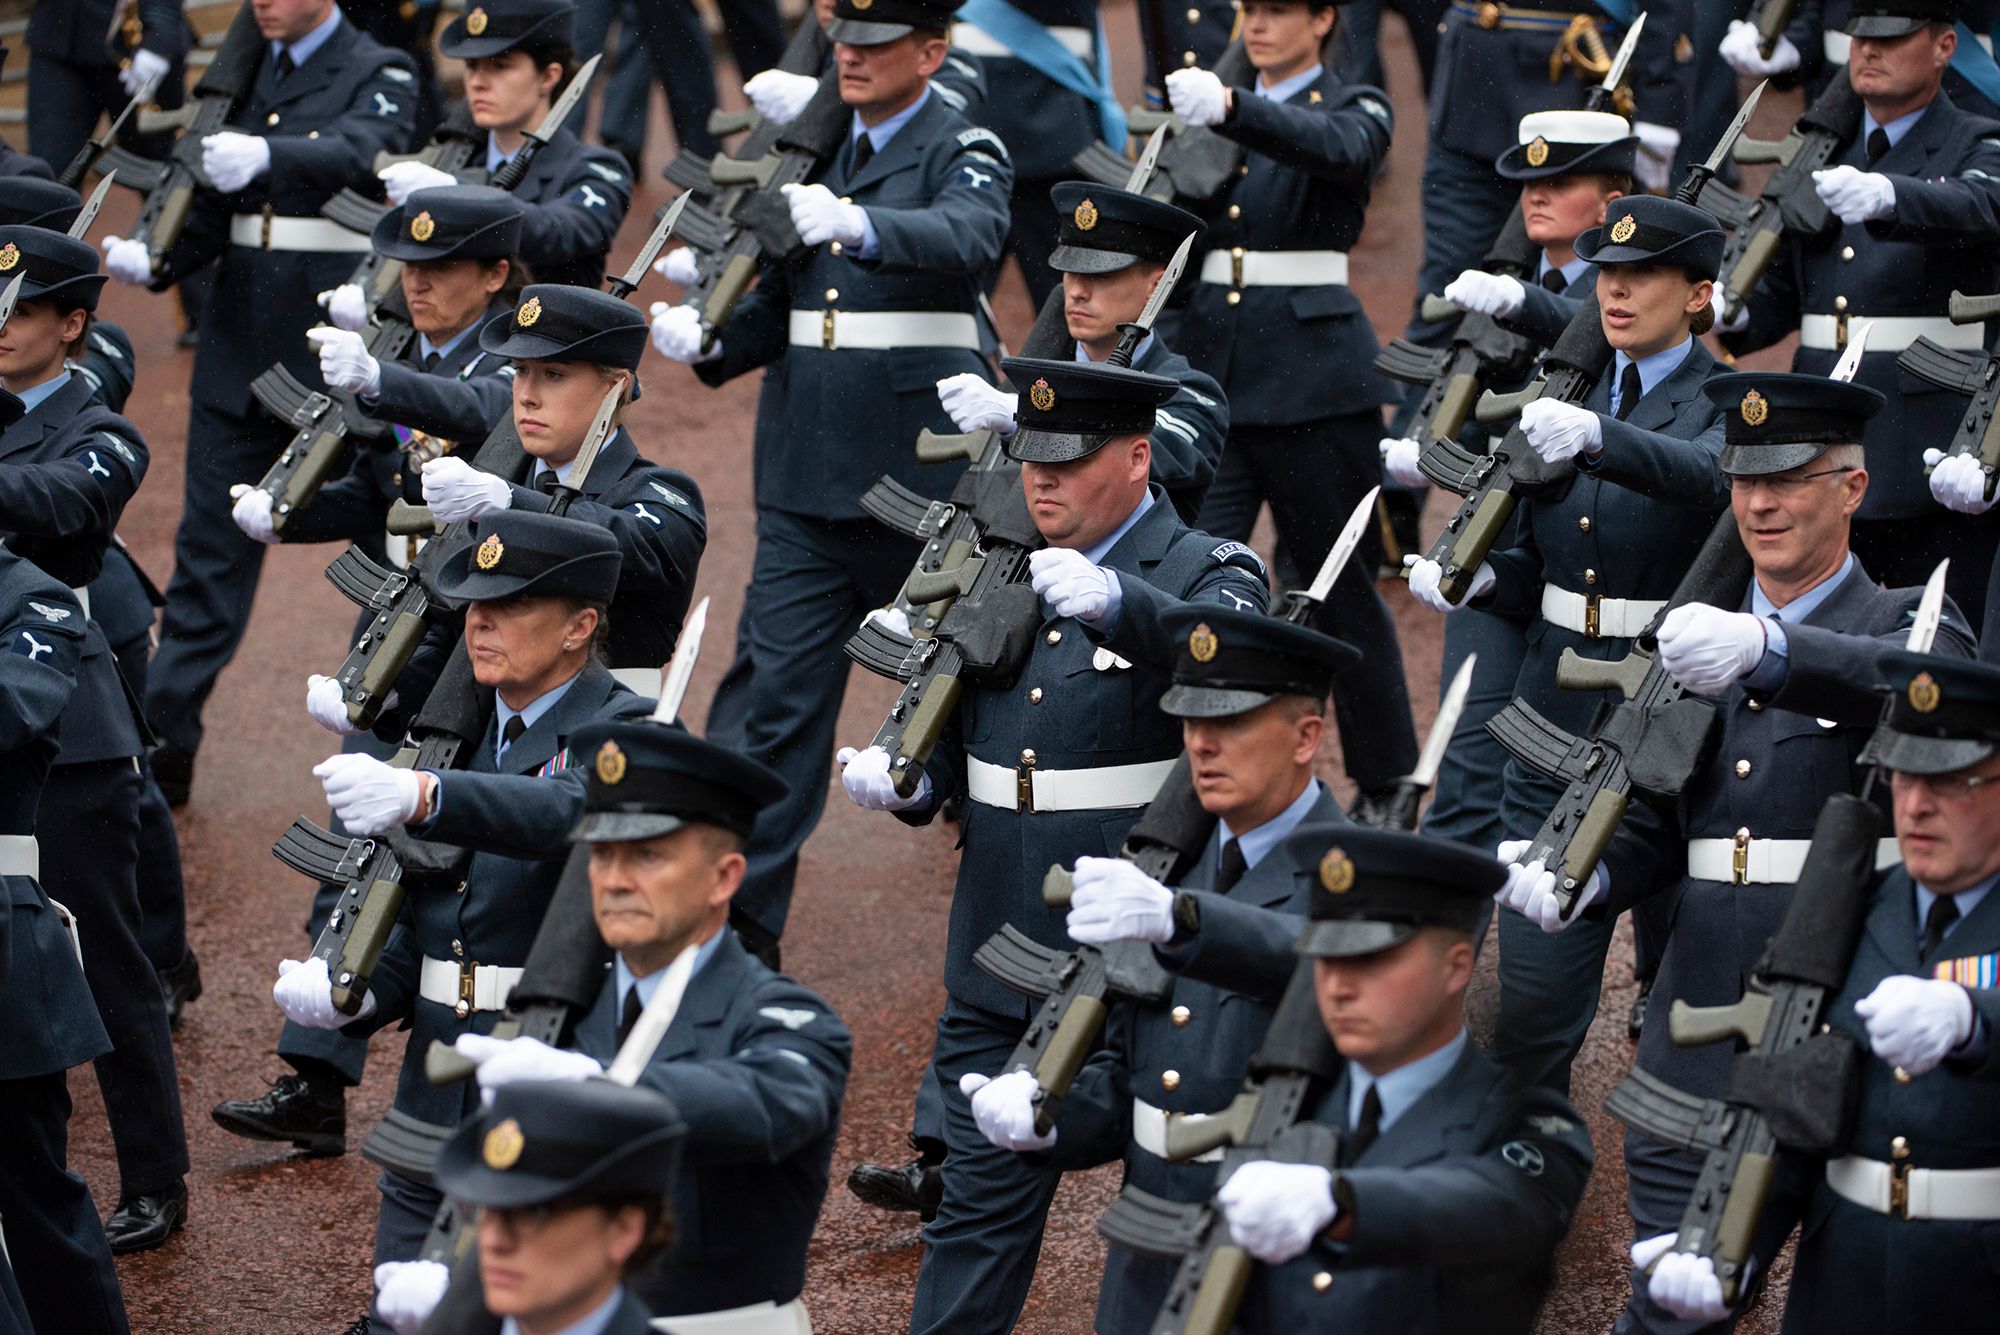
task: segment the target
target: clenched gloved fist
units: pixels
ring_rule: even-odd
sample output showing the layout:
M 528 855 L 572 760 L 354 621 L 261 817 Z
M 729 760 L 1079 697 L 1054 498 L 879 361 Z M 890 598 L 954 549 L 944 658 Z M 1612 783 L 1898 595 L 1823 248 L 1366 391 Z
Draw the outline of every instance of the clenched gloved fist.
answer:
M 1313 1239 L 1333 1222 L 1337 1214 L 1330 1170 L 1315 1165 L 1254 1161 L 1236 1170 L 1217 1192 L 1216 1200 L 1222 1207 L 1234 1241 L 1257 1260 L 1273 1265 L 1286 1263 L 1306 1251 Z
M 1881 173 L 1865 172 L 1844 164 L 1831 169 L 1812 172 L 1816 193 L 1829 209 L 1845 223 L 1852 224 L 1883 218 L 1893 213 L 1895 208 L 1894 186 L 1889 177 Z
M 1190 126 L 1211 126 L 1221 123 L 1227 112 L 1227 97 L 1225 88 L 1219 77 L 1210 71 L 1197 68 L 1185 68 L 1171 72 L 1165 77 L 1166 88 L 1172 111 Z
M 1092 563 L 1079 552 L 1068 548 L 1043 548 L 1030 555 L 1031 583 L 1035 593 L 1060 617 L 1073 617 L 1088 624 L 1095 624 L 1108 613 L 1112 592 L 1112 576 L 1104 569 Z
M 817 91 L 818 81 L 811 77 L 773 69 L 768 69 L 750 77 L 743 86 L 744 93 L 760 115 L 773 122 L 782 125 L 791 123 L 800 115 Z
M 834 241 L 846 246 L 858 246 L 864 238 L 865 214 L 861 207 L 841 200 L 822 183 L 788 184 L 781 187 L 790 211 L 791 220 L 803 243 L 809 248 Z
M 904 639 L 914 639 L 912 629 L 908 616 L 895 606 L 886 606 L 870 610 L 863 618 L 863 624 L 875 623 L 892 633 Z
M 273 988 L 274 999 L 289 1020 L 306 1028 L 333 1029 L 366 1018 L 375 1012 L 377 1005 L 374 992 L 367 993 L 357 1014 L 350 1016 L 342 1013 L 333 1004 L 330 979 L 325 961 L 317 957 L 303 962 L 291 959 L 281 959 L 279 966 L 279 976 Z
M 719 338 L 713 341 L 707 351 L 703 350 L 704 331 L 699 311 L 691 306 L 654 302 L 649 309 L 651 317 L 650 334 L 652 344 L 661 355 L 672 361 L 690 365 L 704 363 L 722 357 L 723 348 Z
M 601 1076 L 606 1068 L 598 1061 L 581 1053 L 554 1048 L 532 1038 L 501 1039 L 475 1034 L 461 1034 L 454 1042 L 455 1051 L 476 1065 L 476 1078 L 485 1096 L 502 1086 L 523 1081 L 579 1081 Z
M 1934 447 L 1924 450 L 1924 463 L 1932 468 L 1929 479 L 1931 494 L 1942 505 L 1955 512 L 1972 515 L 1982 514 L 1991 509 L 1995 503 L 1988 493 L 1989 478 L 1979 459 L 1971 454 L 1946 455 Z
M 999 390 L 974 373 L 960 373 L 937 381 L 937 391 L 942 406 L 960 432 L 991 430 L 1004 437 L 1015 432 L 1018 396 Z
M 166 74 L 171 64 L 169 59 L 143 47 L 134 51 L 118 76 L 121 87 L 128 98 L 136 98 L 151 92 Z
M 310 329 L 307 334 L 308 341 L 319 353 L 321 376 L 330 387 L 372 397 L 380 391 L 380 364 L 368 350 L 361 336 L 348 330 L 322 325 Z
M 1721 1321 L 1730 1314 L 1723 1301 L 1720 1282 L 1710 1258 L 1672 1251 L 1677 1239 L 1677 1233 L 1669 1233 L 1634 1243 L 1630 1251 L 1633 1267 L 1643 1272 L 1649 1270 L 1648 1294 L 1653 1302 L 1684 1320 Z
M 1797 46 L 1787 37 L 1780 35 L 1768 58 L 1761 53 L 1761 38 L 1754 24 L 1741 19 L 1731 20 L 1728 32 L 1717 48 L 1722 57 L 1739 74 L 1754 78 L 1763 78 L 1792 71 L 1800 67 L 1801 54 Z
M 351 721 L 341 686 L 336 679 L 319 674 L 311 674 L 308 680 L 307 711 L 310 717 L 324 729 L 342 736 L 357 734 L 365 730 Z
M 1442 294 L 1446 300 L 1466 311 L 1485 315 L 1498 319 L 1510 318 L 1519 312 L 1525 300 L 1525 289 L 1522 283 L 1512 277 L 1491 274 L 1478 269 L 1466 269 L 1446 286 Z
M 1531 840 L 1511 840 L 1501 843 L 1496 851 L 1497 858 L 1508 865 L 1507 881 L 1492 896 L 1496 903 L 1519 913 L 1547 933 L 1560 932 L 1573 923 L 1582 912 L 1605 895 L 1602 867 L 1595 868 L 1578 894 L 1570 918 L 1564 918 L 1555 895 L 1557 872 L 1548 869 L 1540 858 L 1523 866 L 1516 861 L 1529 849 Z
M 377 172 L 392 205 L 400 207 L 411 194 L 423 189 L 447 187 L 458 184 L 457 179 L 450 173 L 421 162 L 408 161 L 391 164 Z
M 842 783 L 847 795 L 855 804 L 868 809 L 889 812 L 901 811 L 922 805 L 930 797 L 931 783 L 928 774 L 923 774 L 913 795 L 905 797 L 897 793 L 890 775 L 890 760 L 884 748 L 872 745 L 859 751 L 850 747 L 842 747 L 835 758 L 842 767 Z
M 459 458 L 447 455 L 425 462 L 421 479 L 423 499 L 437 520 L 446 524 L 476 517 L 492 511 L 510 508 L 513 490 L 505 480 L 472 466 Z
M 1035 1131 L 1036 1114 L 1033 1098 L 1040 1088 L 1032 1071 L 1018 1070 L 992 1078 L 976 1073 L 967 1073 L 960 1077 L 959 1088 L 969 1098 L 976 1124 L 982 1135 L 996 1147 L 1017 1152 L 1047 1149 L 1056 1142 L 1057 1134 L 1053 1129 L 1045 1135 Z
M 1519 415 L 1520 427 L 1530 445 L 1545 462 L 1560 463 L 1587 452 L 1593 454 L 1602 450 L 1602 420 L 1596 413 L 1572 404 L 1544 398 L 1528 403 Z
M 1065 927 L 1072 939 L 1085 944 L 1101 945 L 1115 940 L 1134 940 L 1165 945 L 1174 935 L 1174 893 L 1123 858 L 1078 857 L 1073 873 L 1074 891 Z
M 150 283 L 153 277 L 152 262 L 146 245 L 139 241 L 107 235 L 101 244 L 106 256 L 106 269 L 110 276 L 123 285 L 144 285 Z
M 244 534 L 260 544 L 273 545 L 280 541 L 272 521 L 273 499 L 267 492 L 249 484 L 233 484 L 229 490 L 233 500 L 232 519 Z
M 449 1285 L 450 1270 L 440 1262 L 420 1260 L 407 1262 L 385 1262 L 374 1269 L 375 1315 L 400 1335 L 416 1335 L 440 1302 Z
M 1762 661 L 1768 644 L 1768 629 L 1762 618 L 1746 613 L 1731 612 L 1699 603 L 1689 603 L 1673 609 L 1663 618 L 1657 637 L 1663 667 L 1688 691 L 1705 696 L 1717 696 Z
M 346 283 L 318 294 L 317 302 L 327 313 L 328 319 L 333 326 L 341 330 L 358 332 L 367 328 L 369 316 L 364 290 L 358 284 Z
M 1497 578 L 1489 563 L 1483 562 L 1475 572 L 1470 588 L 1463 599 L 1457 603 L 1450 602 L 1441 592 L 1442 566 L 1437 560 L 1411 555 L 1405 557 L 1410 592 L 1417 601 L 1439 613 L 1450 614 L 1487 592 L 1496 584 Z
M 1856 1014 L 1865 1022 L 1872 1050 L 1880 1059 L 1914 1076 L 1928 1072 L 1972 1038 L 1975 1016 L 1969 994 L 1958 983 L 1896 974 L 1880 981 L 1867 997 L 1856 1003 Z
M 241 190 L 268 171 L 271 158 L 270 143 L 263 138 L 231 131 L 225 131 L 205 137 L 201 142 L 203 175 L 223 194 Z
M 411 820 L 417 812 L 422 792 L 421 778 L 416 771 L 394 767 L 369 755 L 358 754 L 334 754 L 313 768 L 312 774 L 321 781 L 329 805 L 349 834 L 367 837 Z
M 670 283 L 685 287 L 696 282 L 699 277 L 698 263 L 692 247 L 681 246 L 668 252 L 654 263 L 653 269 L 655 273 Z
M 1404 487 L 1417 488 L 1428 486 L 1428 480 L 1419 467 L 1422 446 L 1417 440 L 1406 438 L 1382 438 L 1379 443 L 1384 469 L 1393 480 Z
M 1722 283 L 1717 282 L 1714 286 L 1710 302 L 1715 331 L 1719 334 L 1728 334 L 1740 332 L 1748 326 L 1750 314 L 1747 302 L 1739 304 L 1733 316 L 1727 312 L 1727 296 Z

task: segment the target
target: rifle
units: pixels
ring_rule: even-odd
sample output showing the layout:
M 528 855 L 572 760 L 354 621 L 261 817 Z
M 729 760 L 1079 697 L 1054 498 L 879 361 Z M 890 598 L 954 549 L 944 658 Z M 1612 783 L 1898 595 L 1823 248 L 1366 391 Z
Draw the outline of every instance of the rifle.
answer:
M 1518 422 L 1488 455 L 1476 455 L 1447 439 L 1432 442 L 1418 460 L 1427 478 L 1465 498 L 1427 554 L 1443 568 L 1439 589 L 1450 603 L 1462 603 L 1480 566 L 1522 498 L 1554 502 L 1566 495 L 1577 474 L 1574 460 L 1546 464 L 1529 444 Z M 1529 403 L 1542 399 L 1579 405 L 1586 400 L 1612 362 L 1612 351 L 1603 333 L 1595 293 L 1589 295 L 1544 360 L 1544 376 L 1519 392 L 1500 396 L 1489 389 L 1480 399 L 1475 415 L 1484 424 L 1515 418 Z M 1707 160 L 1691 169 L 1675 198 L 1693 204 L 1745 127 L 1761 96 L 1762 85 L 1744 103 Z
M 1167 138 L 1159 154 L 1158 170 L 1135 189 L 1165 201 L 1181 201 L 1197 207 L 1215 201 L 1235 179 L 1243 151 L 1239 145 L 1206 127 L 1193 127 L 1167 110 L 1140 102 L 1127 110 L 1130 134 L 1150 138 L 1164 129 Z M 1131 173 L 1131 165 L 1120 152 L 1096 139 L 1070 161 L 1080 178 L 1109 186 L 1120 186 Z M 1245 85 L 1253 72 L 1241 39 L 1232 41 L 1217 60 L 1213 71 L 1226 85 Z
M 368 839 L 339 836 L 303 818 L 294 821 L 272 850 L 277 858 L 306 877 L 342 885 L 334 910 L 313 945 L 312 956 L 326 962 L 336 1010 L 356 1015 L 365 998 L 375 966 L 400 914 L 408 880 L 425 886 L 461 880 L 467 851 L 418 840 L 397 829 Z M 484 737 L 489 718 L 463 641 L 455 645 L 439 678 L 412 723 L 408 742 L 392 763 L 405 768 L 444 771 L 460 767 Z M 549 514 L 562 515 L 579 492 L 604 441 L 610 436 L 624 386 L 615 384 L 606 394 L 568 476 L 550 497 Z M 428 609 L 429 595 L 422 592 L 442 569 L 447 557 L 469 545 L 468 525 L 462 520 L 420 554 L 407 578 Z M 425 620 L 413 616 L 420 639 Z
M 1985 496 L 1990 502 L 1996 494 L 1996 475 L 2000 475 L 2000 359 L 1984 352 L 1973 354 L 1948 349 L 1926 337 L 1921 337 L 1898 357 L 1898 366 L 1936 386 L 1972 399 L 1945 452 L 1949 455 L 1969 455 L 1978 459 L 1986 475 Z M 1955 290 L 1950 296 L 1948 310 L 1954 324 L 1976 323 L 2000 313 L 2000 295 L 1970 296 Z
M 718 139 L 748 130 L 750 137 L 735 156 L 754 161 L 777 147 L 779 127 L 765 120 L 752 104 L 732 112 L 719 108 L 712 110 L 706 125 L 709 133 Z M 798 25 L 773 69 L 792 74 L 820 79 L 824 76 L 833 45 L 816 19 Z M 698 194 L 706 202 L 717 193 L 717 185 L 710 173 L 711 160 L 682 148 L 664 170 L 665 179 L 684 190 Z
M 1783 141 L 1773 142 L 1742 138 L 1733 148 L 1738 164 L 1781 164 L 1752 200 L 1715 181 L 1704 182 L 1698 203 L 1730 230 L 1720 267 L 1724 318 L 1733 320 L 1772 263 L 1787 233 L 1812 238 L 1827 234 L 1839 225 L 1814 189 L 1813 172 L 1826 168 L 1859 131 L 1863 104 L 1845 77 L 1835 77 L 1800 117 Z
M 73 189 L 79 187 L 91 166 L 109 150 L 112 142 L 127 120 L 151 94 L 152 89 L 146 89 L 130 99 L 101 134 L 88 139 L 56 178 L 58 183 Z M 164 171 L 163 164 L 127 154 L 136 161 L 145 162 L 151 170 L 142 173 L 149 178 L 156 178 Z M 115 165 L 107 171 L 107 175 L 117 174 L 119 167 Z M 137 188 L 148 189 L 146 185 L 135 183 Z
M 309 390 L 280 362 L 252 381 L 253 394 L 268 413 L 296 427 L 295 434 L 255 487 L 271 496 L 273 530 L 282 537 L 291 520 L 314 498 L 342 462 L 350 436 L 381 437 L 384 429 L 359 409 L 350 393 Z M 373 318 L 365 340 L 369 354 L 382 364 L 399 360 L 417 336 L 398 292 L 403 263 L 370 251 L 347 281 L 363 288 Z M 575 74 L 548 114 L 492 181 L 495 188 L 512 189 L 523 178 L 534 156 L 558 130 L 584 93 L 600 57 L 593 57 Z M 456 108 L 429 147 L 414 158 L 453 173 L 468 162 L 479 141 L 468 111 Z M 330 219 L 351 230 L 369 232 L 386 209 L 345 187 L 322 211 Z
M 1759 33 L 1759 51 L 1761 56 L 1768 60 L 1771 56 L 1778 41 L 1790 22 L 1797 0 L 1760 0 L 1751 14 L 1751 21 Z

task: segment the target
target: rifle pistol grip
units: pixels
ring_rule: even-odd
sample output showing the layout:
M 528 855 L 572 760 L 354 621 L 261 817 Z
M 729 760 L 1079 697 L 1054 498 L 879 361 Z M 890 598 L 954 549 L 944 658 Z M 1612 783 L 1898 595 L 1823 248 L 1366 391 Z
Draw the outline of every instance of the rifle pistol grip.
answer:
M 1073 898 L 1074 884 L 1072 873 L 1059 864 L 1051 866 L 1044 879 L 1042 889 L 1042 897 L 1046 906 L 1056 911 L 1067 911 Z
M 1439 294 L 1426 294 L 1421 298 L 1419 316 L 1426 323 L 1438 324 L 1447 323 L 1459 318 L 1465 313 L 1463 309 Z
M 1747 991 L 1739 1001 L 1729 1006 L 1713 1007 L 1693 1007 L 1681 1001 L 1675 1001 L 1669 1012 L 1669 1031 L 1677 1046 L 1697 1046 L 1734 1038 L 1753 1044 L 1761 1039 L 1770 1015 L 1771 1001 L 1767 994 Z

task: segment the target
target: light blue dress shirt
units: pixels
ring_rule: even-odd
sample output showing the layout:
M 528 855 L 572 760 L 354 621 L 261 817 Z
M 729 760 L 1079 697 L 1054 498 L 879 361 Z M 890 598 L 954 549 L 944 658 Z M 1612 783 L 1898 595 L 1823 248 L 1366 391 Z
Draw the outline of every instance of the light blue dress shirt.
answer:
M 667 970 L 665 966 L 644 977 L 634 975 L 622 954 L 617 954 L 614 962 L 615 994 L 618 1004 L 615 1015 L 622 1018 L 626 994 L 636 986 L 642 1007 L 650 1003 Z M 697 976 L 715 954 L 727 930 L 726 926 L 714 934 L 699 947 L 690 977 Z
M 1350 1089 L 1347 1125 L 1351 1129 L 1357 1124 L 1368 1089 L 1377 1088 L 1381 1111 L 1377 1133 L 1387 1133 L 1406 1111 L 1444 1078 L 1466 1047 L 1469 1035 L 1462 1029 L 1455 1037 L 1436 1051 L 1378 1077 L 1370 1074 L 1356 1063 L 1349 1063 Z
M 1239 835 L 1224 821 L 1219 820 L 1216 837 L 1219 841 L 1216 865 L 1220 866 L 1220 854 L 1230 840 L 1240 842 L 1247 869 L 1256 867 L 1267 853 L 1294 830 L 1318 800 L 1321 790 L 1317 778 L 1309 780 L 1301 794 L 1279 814 L 1263 824 Z
M 1289 99 L 1321 77 L 1324 65 L 1315 64 L 1310 69 L 1268 87 L 1264 86 L 1260 76 L 1254 91 L 1258 97 L 1281 102 Z
M 616 1311 L 624 1291 L 621 1287 L 615 1287 L 609 1298 L 579 1321 L 563 1329 L 556 1335 L 600 1335 L 609 1325 Z M 513 1317 L 504 1318 L 500 1329 L 501 1335 L 522 1335 L 521 1327 Z
M 523 719 L 525 729 L 530 728 L 560 700 L 574 684 L 578 677 L 573 677 L 538 697 L 520 710 L 513 710 L 496 692 L 495 745 L 495 768 L 503 763 L 508 744 L 503 738 L 507 722 L 517 715 Z
M 25 413 L 30 412 L 68 383 L 72 377 L 72 373 L 66 366 L 59 374 L 49 379 L 18 393 L 16 397 L 21 401 Z
M 305 35 L 288 44 L 273 40 L 269 44 L 268 56 L 274 63 L 281 50 L 288 51 L 295 67 L 303 66 L 327 41 L 342 20 L 343 15 L 337 5 L 332 8 L 327 18 Z
M 1637 360 L 1642 396 L 1652 390 L 1679 367 L 1693 349 L 1694 341 L 1691 337 L 1672 347 Z M 1622 403 L 1621 392 L 1625 367 L 1635 363 L 1623 350 L 1615 351 L 1610 383 L 1610 413 L 1617 416 Z
M 1751 613 L 1764 619 L 1766 638 L 1765 652 L 1755 668 L 1742 678 L 1747 688 L 1772 693 L 1782 688 L 1788 676 L 1788 644 L 1783 622 L 1802 622 L 1840 587 L 1857 566 L 1851 551 L 1841 566 L 1834 574 L 1780 608 L 1769 599 L 1759 582 L 1753 579 L 1751 591 Z

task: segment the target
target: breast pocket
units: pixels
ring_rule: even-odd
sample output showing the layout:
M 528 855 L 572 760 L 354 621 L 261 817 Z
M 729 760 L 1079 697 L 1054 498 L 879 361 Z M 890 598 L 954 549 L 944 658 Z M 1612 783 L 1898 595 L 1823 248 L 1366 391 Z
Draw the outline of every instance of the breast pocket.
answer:
M 1291 294 L 1289 302 L 1293 315 L 1302 322 L 1339 319 L 1355 315 L 1362 309 L 1360 301 L 1352 289 L 1344 286 L 1323 286 L 1295 289 Z
M 1064 678 L 1065 696 L 1076 725 L 1063 736 L 1066 749 L 1078 752 L 1125 750 L 1135 744 L 1135 697 L 1137 670 L 1101 648 L 1072 668 Z
M 1812 802 L 1796 806 L 1802 812 L 1816 812 L 1829 797 L 1850 791 L 1853 774 L 1852 758 L 1858 737 L 1849 736 L 1857 730 L 1814 717 L 1782 711 L 1772 721 L 1771 772 L 1775 780 L 1796 792 L 1796 785 L 1808 781 L 1812 786 Z M 1801 828 L 1808 828 L 1812 822 L 1808 814 Z

